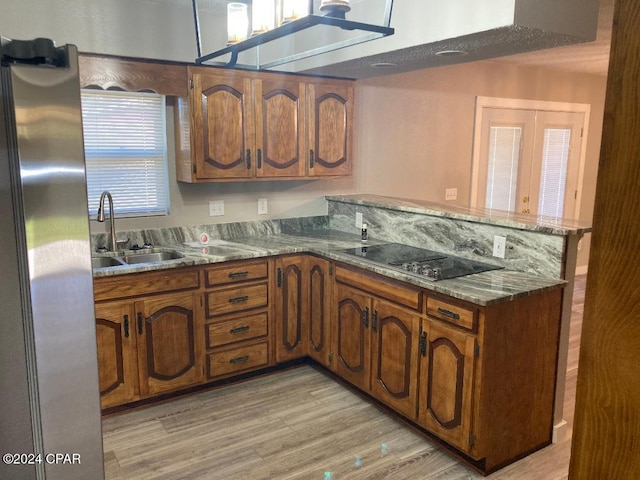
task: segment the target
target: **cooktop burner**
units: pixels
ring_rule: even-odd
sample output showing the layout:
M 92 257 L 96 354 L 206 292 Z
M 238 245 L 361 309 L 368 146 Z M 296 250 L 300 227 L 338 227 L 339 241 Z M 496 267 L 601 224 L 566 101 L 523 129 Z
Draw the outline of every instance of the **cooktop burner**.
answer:
M 448 256 L 442 253 L 399 244 L 385 244 L 381 245 L 363 246 L 346 250 L 345 253 L 357 256 L 376 263 L 386 264 L 390 268 L 418 276 L 433 281 L 454 278 L 503 268 L 503 267 L 484 263 L 453 256 Z

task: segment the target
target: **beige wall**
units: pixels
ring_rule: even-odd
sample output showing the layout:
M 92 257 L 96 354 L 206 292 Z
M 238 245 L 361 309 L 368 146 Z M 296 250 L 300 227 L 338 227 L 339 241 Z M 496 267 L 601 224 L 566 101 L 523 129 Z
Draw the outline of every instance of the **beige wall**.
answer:
M 419 199 L 445 203 L 445 188 L 454 187 L 458 189 L 458 198 L 454 203 L 466 206 L 469 201 L 472 163 L 473 135 L 476 96 L 500 97 L 591 104 L 591 111 L 580 219 L 591 222 L 601 135 L 606 77 L 602 76 L 570 74 L 546 69 L 512 66 L 497 62 L 485 61 L 432 69 L 359 81 L 357 85 L 356 104 L 356 131 L 357 185 L 360 192 Z M 587 265 L 588 235 L 579 254 L 578 265 Z

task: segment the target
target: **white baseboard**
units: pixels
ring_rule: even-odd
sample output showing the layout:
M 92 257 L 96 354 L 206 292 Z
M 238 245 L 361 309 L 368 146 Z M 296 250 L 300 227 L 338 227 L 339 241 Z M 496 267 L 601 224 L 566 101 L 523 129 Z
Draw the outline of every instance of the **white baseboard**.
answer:
M 560 443 L 564 441 L 568 438 L 568 424 L 565 420 L 561 420 L 561 421 L 554 425 L 553 429 L 552 438 L 552 443 L 557 444 L 555 443 Z
M 586 275 L 588 270 L 588 265 L 583 265 L 585 266 L 577 266 L 575 271 L 575 275 Z

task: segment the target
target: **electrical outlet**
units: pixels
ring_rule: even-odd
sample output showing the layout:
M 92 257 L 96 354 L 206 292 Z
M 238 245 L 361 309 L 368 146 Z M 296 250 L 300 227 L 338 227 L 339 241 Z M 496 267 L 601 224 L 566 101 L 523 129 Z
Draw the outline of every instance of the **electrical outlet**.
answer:
M 209 201 L 209 216 L 224 216 L 224 201 L 222 200 L 217 200 L 213 201 Z
M 446 188 L 445 191 L 445 200 L 448 201 L 456 200 L 457 198 L 457 188 Z
M 363 214 L 360 212 L 356 212 L 355 225 L 356 228 L 360 229 L 362 228 L 363 220 Z
M 500 258 L 505 258 L 506 248 L 506 237 L 502 236 L 494 236 L 493 249 L 493 256 Z
M 266 198 L 259 198 L 257 204 L 257 211 L 258 215 L 266 215 L 268 212 L 268 203 Z

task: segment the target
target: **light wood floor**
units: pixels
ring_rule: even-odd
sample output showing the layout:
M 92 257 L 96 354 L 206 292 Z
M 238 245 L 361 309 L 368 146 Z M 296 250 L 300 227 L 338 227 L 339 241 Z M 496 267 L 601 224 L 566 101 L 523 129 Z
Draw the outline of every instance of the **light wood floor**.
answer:
M 332 472 L 331 480 L 356 479 L 458 480 L 483 478 L 428 441 L 413 432 L 322 373 L 307 365 L 246 382 L 177 399 L 166 403 L 103 418 L 103 432 L 106 479 L 213 479 L 236 480 L 281 479 L 325 479 L 325 472 Z M 554 480 L 567 478 L 570 449 L 570 440 L 547 447 L 487 477 L 491 479 Z M 565 417 L 572 426 L 584 294 L 585 276 L 577 278 L 574 297 L 565 403 Z

